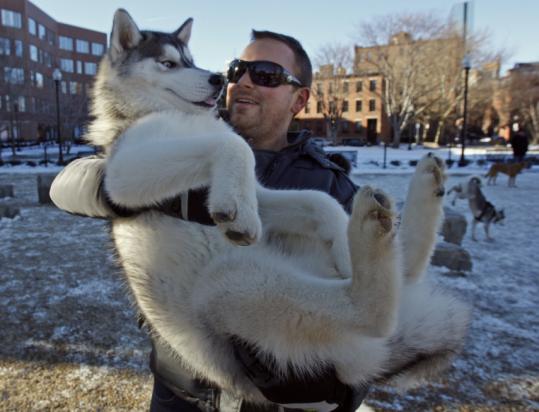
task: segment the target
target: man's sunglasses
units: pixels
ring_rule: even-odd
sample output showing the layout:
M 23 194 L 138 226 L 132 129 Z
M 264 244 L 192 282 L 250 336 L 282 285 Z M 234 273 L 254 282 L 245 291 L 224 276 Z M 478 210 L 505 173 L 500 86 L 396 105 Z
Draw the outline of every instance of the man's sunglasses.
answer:
M 275 88 L 281 85 L 290 84 L 298 87 L 302 87 L 302 83 L 292 74 L 279 64 L 269 61 L 246 61 L 235 59 L 230 63 L 227 75 L 228 82 L 233 83 L 237 83 L 244 74 L 248 70 L 251 81 L 255 84 L 259 86 Z

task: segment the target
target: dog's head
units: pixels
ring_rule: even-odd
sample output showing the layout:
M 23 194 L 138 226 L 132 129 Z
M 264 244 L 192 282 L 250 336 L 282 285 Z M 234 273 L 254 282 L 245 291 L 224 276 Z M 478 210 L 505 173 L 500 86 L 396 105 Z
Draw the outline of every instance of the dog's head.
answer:
M 151 31 L 141 31 L 127 12 L 120 8 L 115 12 L 110 41 L 110 47 L 100 66 L 94 93 L 94 106 L 97 117 L 101 114 L 115 115 L 119 118 L 133 119 L 152 112 L 168 110 L 177 110 L 189 113 L 201 113 L 214 109 L 224 85 L 224 79 L 222 75 L 210 72 L 196 67 L 188 47 L 193 20 L 188 18 L 174 33 L 166 33 Z
M 494 223 L 502 224 L 503 226 L 503 222 L 505 218 L 504 208 L 499 210 L 496 210 L 495 218 L 494 219 Z
M 474 176 L 469 179 L 468 184 L 469 184 L 471 188 L 471 186 L 480 187 L 482 186 L 482 182 L 480 178 L 476 176 Z

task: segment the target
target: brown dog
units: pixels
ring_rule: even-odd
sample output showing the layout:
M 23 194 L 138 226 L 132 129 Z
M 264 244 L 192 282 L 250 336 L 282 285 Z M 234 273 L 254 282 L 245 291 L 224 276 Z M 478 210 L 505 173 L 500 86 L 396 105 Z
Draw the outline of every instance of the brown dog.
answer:
M 521 162 L 517 163 L 494 163 L 489 170 L 485 177 L 488 177 L 487 184 L 496 184 L 496 180 L 498 173 L 503 173 L 509 176 L 508 182 L 508 186 L 512 187 L 516 187 L 516 176 L 527 166 L 527 162 Z

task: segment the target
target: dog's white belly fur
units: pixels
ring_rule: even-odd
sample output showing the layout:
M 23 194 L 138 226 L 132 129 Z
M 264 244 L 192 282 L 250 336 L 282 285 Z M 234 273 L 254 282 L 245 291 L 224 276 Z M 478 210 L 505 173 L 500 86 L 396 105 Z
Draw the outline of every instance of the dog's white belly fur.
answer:
M 241 370 L 234 356 L 229 338 L 231 331 L 275 356 L 284 370 L 291 361 L 300 372 L 313 373 L 325 365 L 332 365 L 342 372 L 339 377 L 346 382 L 358 384 L 382 372 L 381 365 L 388 355 L 383 339 L 363 337 L 353 330 L 336 329 L 331 320 L 321 317 L 312 325 L 311 334 L 298 333 L 298 324 L 302 322 L 301 316 L 290 313 L 287 296 L 282 294 L 282 301 L 274 301 L 277 318 L 281 312 L 288 313 L 286 322 L 273 322 L 269 313 L 267 323 L 259 328 L 253 327 L 259 320 L 257 316 L 251 317 L 261 296 L 268 290 L 285 291 L 302 283 L 310 289 L 319 282 L 319 299 L 326 299 L 328 290 L 349 285 L 350 279 L 338 279 L 330 264 L 331 260 L 326 247 L 312 239 L 299 242 L 297 237 L 264 240 L 258 244 L 247 248 L 236 247 L 227 242 L 216 227 L 200 225 L 169 217 L 157 212 L 148 212 L 134 218 L 115 220 L 112 231 L 118 253 L 139 308 L 160 336 L 181 358 L 181 362 L 199 376 L 252 401 L 263 401 L 256 389 Z M 230 302 L 236 302 L 244 316 L 240 319 L 230 317 Z M 233 295 L 227 308 L 223 308 L 221 298 L 223 294 Z M 286 246 L 288 254 L 281 253 Z

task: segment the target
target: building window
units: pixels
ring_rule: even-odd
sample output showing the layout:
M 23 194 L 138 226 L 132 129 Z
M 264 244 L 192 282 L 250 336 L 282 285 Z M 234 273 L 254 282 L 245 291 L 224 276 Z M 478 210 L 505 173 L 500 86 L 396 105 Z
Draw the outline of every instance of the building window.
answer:
M 348 82 L 344 82 L 343 85 L 343 93 L 348 93 L 349 91 L 349 84 Z
M 2 9 L 1 12 L 1 17 L 2 25 L 8 27 L 21 28 L 22 26 L 22 19 L 21 14 L 16 12 L 4 9 Z
M 22 85 L 23 83 L 24 85 L 24 70 L 21 68 L 16 68 L 4 67 L 4 81 L 5 83 Z
M 81 61 L 77 61 L 76 64 L 76 72 L 79 74 L 83 74 L 83 66 Z
M 26 100 L 24 96 L 18 96 L 17 101 L 16 99 L 17 107 L 19 112 L 26 112 Z
M 39 56 L 38 58 L 39 53 L 38 52 L 38 48 L 34 45 L 29 45 L 29 55 L 31 60 L 35 62 L 38 62 L 39 60 Z
M 92 43 L 92 54 L 98 56 L 99 56 L 103 55 L 104 51 L 104 45 L 100 43 Z
M 76 40 L 76 51 L 79 53 L 89 54 L 89 45 L 88 41 L 77 39 Z
M 356 133 L 360 133 L 362 130 L 362 125 L 361 120 L 356 120 L 354 124 L 354 129 Z
M 357 112 L 361 112 L 362 110 L 362 100 L 356 100 L 356 106 L 355 111 Z
M 363 86 L 362 88 L 363 84 L 362 81 L 357 81 L 356 84 L 356 92 L 362 92 Z
M 376 103 L 375 99 L 370 99 L 369 102 L 369 111 L 373 112 L 374 111 L 376 110 Z
M 69 83 L 69 90 L 70 94 L 74 95 L 77 94 L 77 82 L 72 81 L 70 82 Z
M 349 108 L 349 105 L 348 100 L 343 100 L 342 105 L 342 111 L 344 112 L 348 112 Z
M 65 94 L 67 93 L 67 85 L 66 81 L 61 81 L 61 91 L 64 95 Z
M 56 35 L 55 33 L 49 30 L 47 32 L 47 40 L 50 45 L 53 46 L 55 45 Z
M 317 113 L 322 113 L 322 103 L 321 101 L 317 101 Z
M 35 86 L 39 88 L 43 88 L 44 86 L 44 79 L 42 74 L 38 72 L 36 72 L 35 75 Z
M 376 91 L 376 80 L 370 80 L 369 83 L 369 90 L 372 91 Z
M 311 113 L 310 112 L 310 103 L 311 102 L 307 101 L 304 109 L 305 114 Z
M 0 37 L 0 55 L 10 55 L 11 53 L 11 44 L 10 39 L 6 38 Z
M 36 22 L 32 18 L 28 18 L 28 30 L 30 34 L 35 35 L 36 35 Z
M 73 73 L 74 71 L 74 65 L 73 60 L 69 59 L 60 59 L 60 68 L 61 70 L 66 72 Z
M 43 40 L 44 39 L 46 38 L 46 28 L 42 24 L 38 24 L 38 37 Z
M 341 123 L 341 128 L 343 133 L 348 133 L 349 131 L 349 123 L 348 121 L 343 119 L 343 121 Z
M 20 40 L 15 40 L 15 53 L 17 57 L 23 57 L 23 42 Z
M 48 68 L 52 67 L 52 59 L 51 55 L 47 52 L 43 52 L 43 62 Z
M 90 75 L 95 75 L 97 71 L 97 64 L 95 63 L 86 62 L 84 63 L 85 69 L 85 74 Z
M 59 48 L 63 50 L 73 51 L 73 39 L 69 37 L 61 36 L 59 36 Z

